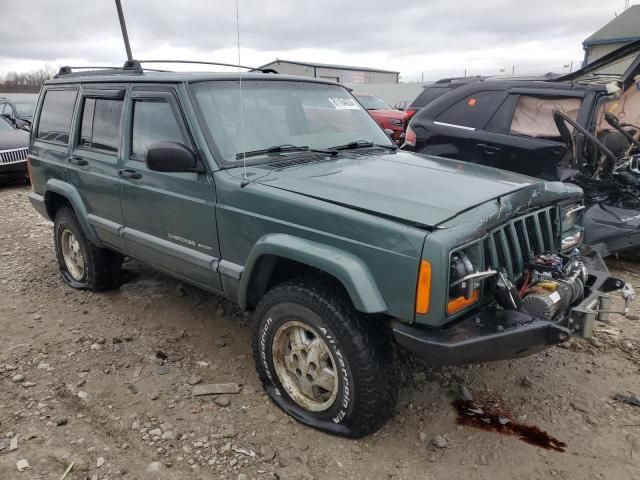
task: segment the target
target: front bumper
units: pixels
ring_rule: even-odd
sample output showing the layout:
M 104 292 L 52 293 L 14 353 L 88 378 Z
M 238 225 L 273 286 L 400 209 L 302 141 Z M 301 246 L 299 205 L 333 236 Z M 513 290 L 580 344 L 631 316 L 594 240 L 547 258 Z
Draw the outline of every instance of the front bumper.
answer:
M 507 310 L 491 307 L 473 314 L 451 327 L 438 329 L 427 329 L 397 322 L 393 326 L 393 332 L 397 343 L 419 358 L 432 365 L 447 365 L 483 362 L 518 358 L 530 355 L 549 347 L 566 341 L 573 335 L 589 338 L 592 334 L 595 321 L 604 321 L 608 318 L 611 299 L 608 293 L 625 287 L 624 281 L 610 276 L 605 264 L 597 253 L 590 251 L 583 260 L 589 269 L 588 292 L 583 300 L 558 319 L 552 320 L 541 319 L 521 311 Z
M 16 177 L 24 177 L 28 175 L 27 162 L 25 161 L 19 161 L 21 162 L 0 163 L 0 177 L 4 178 L 7 177 L 13 178 Z

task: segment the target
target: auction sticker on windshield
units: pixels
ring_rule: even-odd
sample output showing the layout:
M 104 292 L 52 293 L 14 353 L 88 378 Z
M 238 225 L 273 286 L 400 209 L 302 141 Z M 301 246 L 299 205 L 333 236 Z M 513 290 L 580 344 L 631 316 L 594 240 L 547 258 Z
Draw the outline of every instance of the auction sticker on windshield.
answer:
M 345 98 L 333 97 L 328 99 L 335 108 L 339 110 L 356 110 L 360 108 L 358 104 L 355 99 L 351 98 Z

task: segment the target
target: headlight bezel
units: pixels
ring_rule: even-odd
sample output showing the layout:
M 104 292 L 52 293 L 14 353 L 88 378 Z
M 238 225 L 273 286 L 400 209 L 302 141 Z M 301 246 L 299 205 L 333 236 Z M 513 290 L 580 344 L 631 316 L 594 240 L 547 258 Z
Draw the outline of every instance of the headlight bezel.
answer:
M 484 267 L 484 259 L 482 245 L 482 241 L 475 241 L 465 245 L 459 246 L 449 251 L 447 268 L 448 272 L 447 279 L 447 300 L 444 307 L 446 315 L 450 317 L 459 315 L 472 308 L 478 304 L 483 296 L 484 283 L 481 279 L 475 280 L 471 280 L 474 284 L 471 296 L 467 298 L 463 296 L 452 297 L 450 291 L 456 279 L 452 279 L 451 268 L 454 255 L 461 253 L 465 255 L 471 263 L 475 272 L 481 272 Z
M 560 229 L 560 251 L 565 252 L 574 248 L 581 244 L 584 238 L 584 219 L 585 205 L 581 203 L 575 203 L 566 205 L 561 208 Z

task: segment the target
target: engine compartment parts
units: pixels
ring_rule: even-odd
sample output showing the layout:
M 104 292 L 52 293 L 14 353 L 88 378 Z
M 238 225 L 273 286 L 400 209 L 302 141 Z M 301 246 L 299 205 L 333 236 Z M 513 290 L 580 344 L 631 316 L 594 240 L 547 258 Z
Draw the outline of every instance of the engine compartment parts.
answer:
M 525 265 L 525 271 L 517 287 L 503 272 L 499 272 L 494 285 L 494 291 L 496 300 L 502 308 L 509 310 L 520 310 L 539 318 L 552 320 L 559 314 L 566 312 L 570 306 L 584 299 L 587 274 L 585 264 L 577 258 L 557 255 L 539 255 Z

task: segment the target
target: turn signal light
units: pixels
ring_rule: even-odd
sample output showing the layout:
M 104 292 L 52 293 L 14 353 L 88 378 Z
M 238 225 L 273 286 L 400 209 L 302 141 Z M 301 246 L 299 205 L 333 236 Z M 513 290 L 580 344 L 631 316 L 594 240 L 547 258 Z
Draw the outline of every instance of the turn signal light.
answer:
M 466 298 L 462 296 L 449 300 L 447 307 L 447 314 L 450 315 L 454 314 L 472 305 L 478 301 L 479 297 L 479 290 L 474 290 L 470 298 Z
M 425 314 L 429 311 L 431 280 L 431 265 L 428 261 L 423 259 L 420 264 L 416 297 L 416 313 L 421 314 Z

